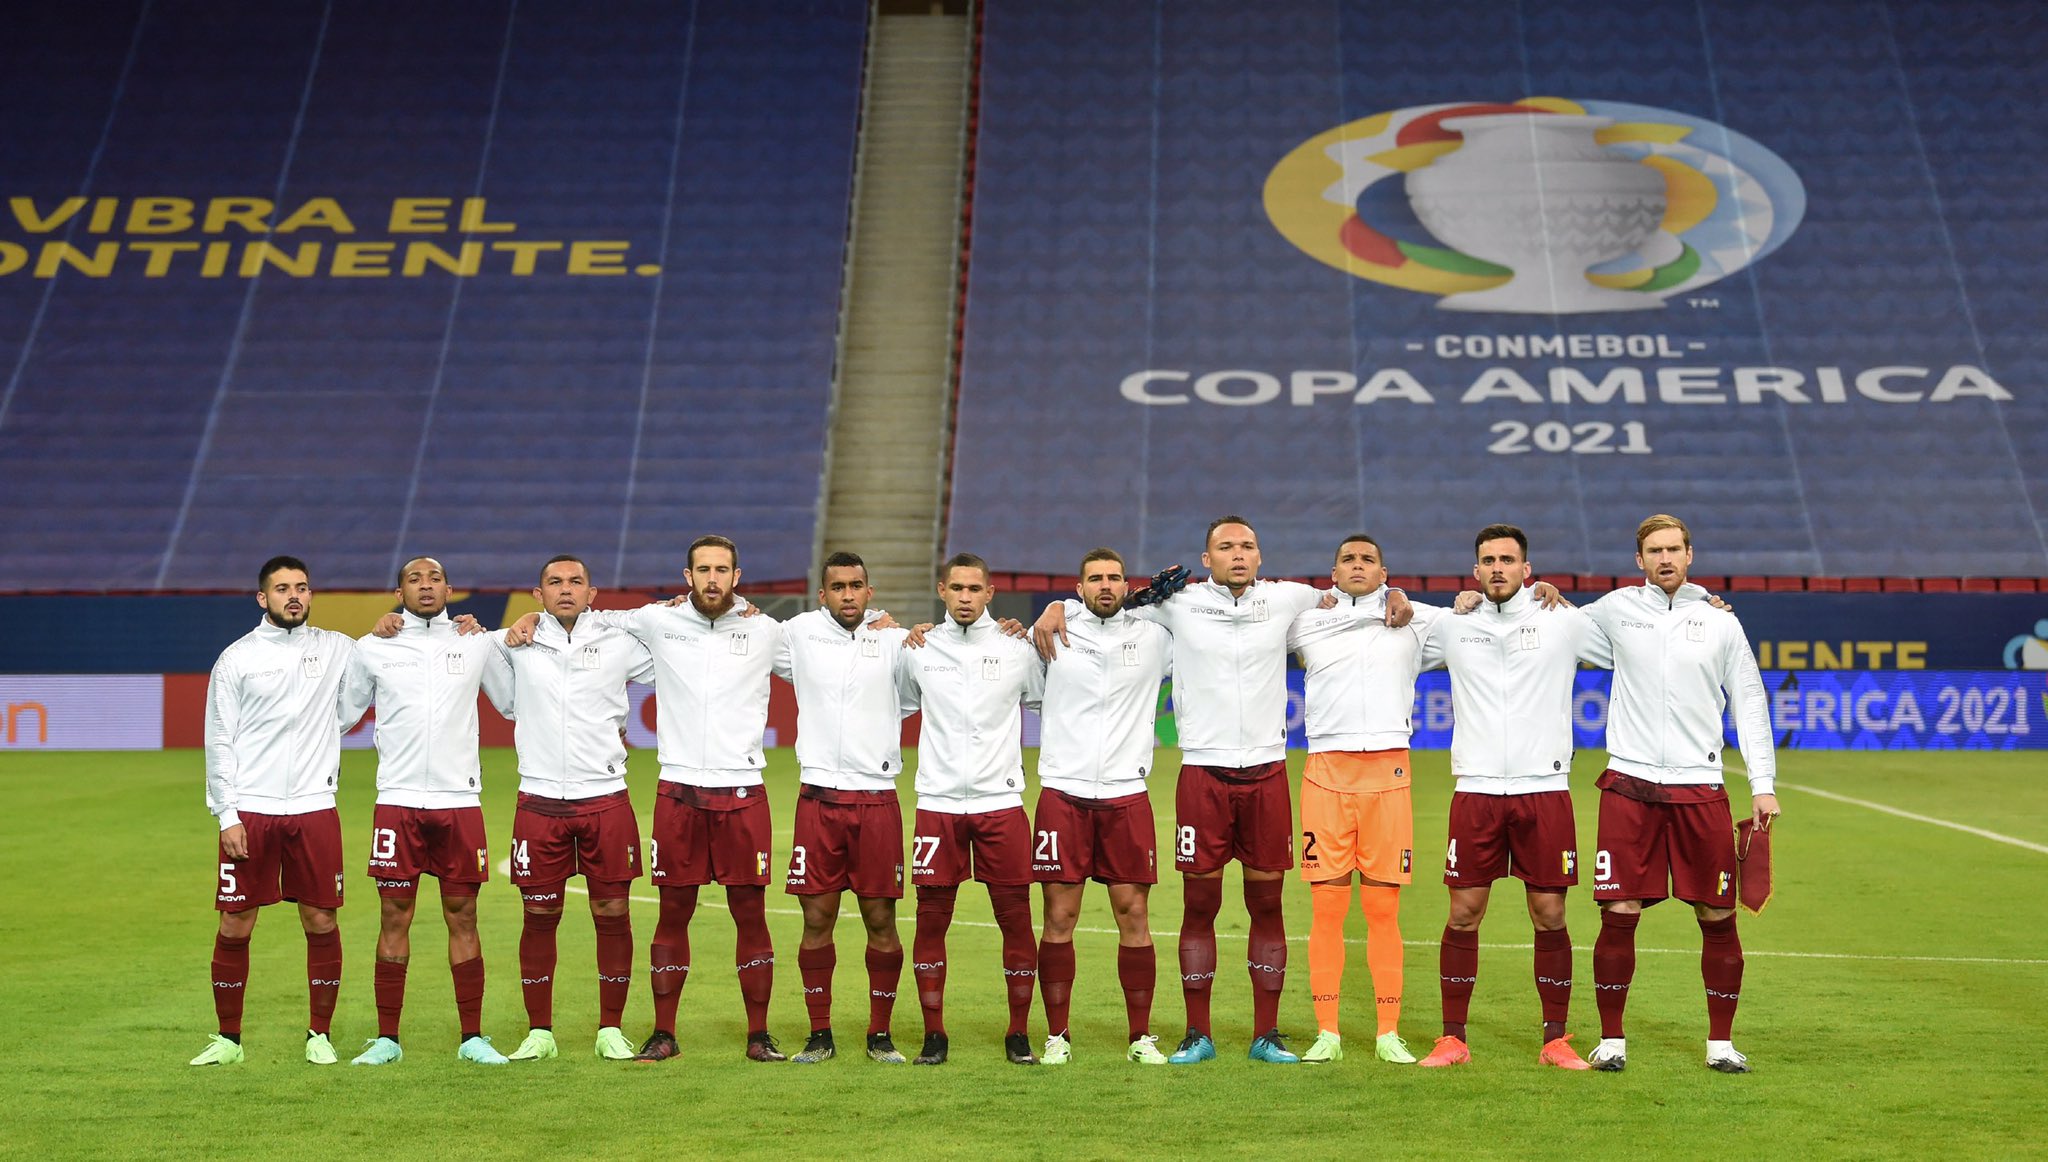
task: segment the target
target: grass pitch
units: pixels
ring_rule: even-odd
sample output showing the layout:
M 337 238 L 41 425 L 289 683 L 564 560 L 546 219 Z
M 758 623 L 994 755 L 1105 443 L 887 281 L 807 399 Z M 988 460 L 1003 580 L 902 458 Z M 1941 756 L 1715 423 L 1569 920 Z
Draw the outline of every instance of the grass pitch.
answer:
M 206 979 L 212 937 L 213 827 L 203 808 L 198 752 L 9 755 L 1 772 L 0 865 L 10 892 L 0 916 L 0 1019 L 8 1078 L 0 1156 L 588 1157 L 881 1154 L 1059 1158 L 1365 1154 L 1376 1157 L 2004 1157 L 2048 1154 L 2048 1005 L 2048 771 L 2039 757 L 2011 754 L 1784 754 L 1777 896 L 1762 917 L 1741 919 L 1748 966 L 1735 1036 L 1757 1071 L 1737 1078 L 1705 1071 L 1697 927 L 1681 904 L 1653 908 L 1641 925 L 1626 1074 L 1566 1074 L 1536 1066 L 1537 1008 L 1519 892 L 1504 882 L 1488 919 L 1471 1031 L 1474 1066 L 1427 1073 L 1372 1060 L 1370 992 L 1357 916 L 1345 985 L 1347 1062 L 1285 1069 L 1246 1062 L 1250 985 L 1239 970 L 1246 922 L 1234 874 L 1227 881 L 1214 1015 L 1221 1059 L 1197 1068 L 1127 1065 L 1113 929 L 1101 889 L 1091 887 L 1078 936 L 1072 1066 L 1026 1070 L 1004 1064 L 998 946 L 983 889 L 964 887 L 949 950 L 952 1063 L 938 1070 L 877 1067 L 858 1053 L 866 1012 L 860 929 L 847 900 L 835 992 L 841 1058 L 818 1067 L 746 1063 L 729 920 L 716 905 L 698 911 L 676 1060 L 655 1068 L 601 1062 L 590 1054 L 596 1007 L 591 928 L 574 895 L 561 932 L 555 1019 L 562 1059 L 494 1070 L 459 1065 L 440 927 L 427 908 L 415 928 L 402 1065 L 376 1070 L 303 1065 L 304 946 L 291 908 L 270 908 L 256 930 L 245 1029 L 246 1065 L 202 1071 L 184 1065 L 213 1026 Z M 1437 1030 L 1436 945 L 1446 901 L 1437 879 L 1449 792 L 1446 755 L 1423 751 L 1416 758 L 1417 876 L 1402 905 L 1408 983 L 1403 1030 L 1420 1053 Z M 370 983 L 377 908 L 360 866 L 373 793 L 373 756 L 353 751 L 344 760 L 342 805 L 352 901 L 341 913 L 347 961 L 334 1039 L 345 1060 L 375 1029 Z M 517 979 L 518 898 L 499 874 L 480 901 L 488 985 L 484 1028 L 508 1051 L 525 1031 Z M 799 920 L 777 874 L 769 908 L 780 963 L 770 1024 L 792 1053 L 807 1029 L 794 962 Z M 1170 1046 L 1182 1018 L 1173 955 L 1181 888 L 1170 870 L 1152 896 L 1161 970 L 1153 1030 Z M 1293 968 L 1281 1020 L 1300 1050 L 1314 1035 L 1306 984 L 1307 889 L 1291 879 L 1287 904 Z M 1584 887 L 1570 905 L 1578 981 L 1571 1027 L 1583 1051 L 1597 1040 L 1589 955 L 1597 914 Z M 509 834 L 515 775 L 510 751 L 489 751 L 485 803 L 497 860 Z M 794 760 L 777 750 L 768 773 L 782 859 L 794 802 Z M 1581 843 L 1591 843 L 1599 752 L 1577 760 Z M 653 754 L 634 754 L 632 789 L 644 828 L 652 816 Z M 907 969 L 894 1030 L 913 1053 L 921 1030 Z M 624 1025 L 642 1039 L 651 1012 L 641 963 Z M 1822 791 L 2021 840 L 2028 847 L 1815 794 Z M 633 913 L 641 961 L 655 914 L 644 880 Z M 1156 788 L 1164 853 L 1173 792 Z

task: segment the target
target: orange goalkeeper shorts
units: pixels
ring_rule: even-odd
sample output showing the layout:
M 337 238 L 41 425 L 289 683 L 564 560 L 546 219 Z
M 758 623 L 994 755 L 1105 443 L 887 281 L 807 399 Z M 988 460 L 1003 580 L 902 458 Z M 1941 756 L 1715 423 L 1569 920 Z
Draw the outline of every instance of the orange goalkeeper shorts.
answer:
M 1413 856 L 1413 827 L 1408 750 L 1403 749 L 1371 752 L 1319 752 L 1308 755 L 1301 790 L 1303 844 L 1299 867 L 1304 881 L 1317 882 L 1346 878 L 1355 870 L 1367 879 L 1390 884 L 1407 884 L 1411 879 Z

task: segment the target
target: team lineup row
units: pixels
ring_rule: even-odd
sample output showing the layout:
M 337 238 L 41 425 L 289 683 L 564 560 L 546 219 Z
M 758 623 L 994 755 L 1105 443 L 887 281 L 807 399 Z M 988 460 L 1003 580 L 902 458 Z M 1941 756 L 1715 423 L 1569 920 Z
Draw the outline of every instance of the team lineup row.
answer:
M 986 885 L 1000 935 L 1009 1014 L 1003 1052 L 1016 1064 L 1068 1062 L 1074 930 L 1086 880 L 1104 882 L 1116 920 L 1131 1062 L 1191 1064 L 1216 1056 L 1209 1014 L 1224 867 L 1242 864 L 1253 1003 L 1250 1058 L 1275 1064 L 1342 1059 L 1338 996 L 1354 879 L 1367 924 L 1379 1060 L 1416 1063 L 1398 1029 L 1402 992 L 1398 899 L 1414 862 L 1407 747 L 1416 674 L 1440 666 L 1452 676 L 1454 791 L 1444 871 L 1452 905 L 1440 948 L 1443 1029 L 1421 1066 L 1463 1065 L 1480 924 L 1495 879 L 1521 878 L 1535 932 L 1541 1063 L 1572 1069 L 1625 1067 L 1623 1022 L 1640 908 L 1673 895 L 1694 905 L 1702 931 L 1710 1067 L 1747 1071 L 1730 1038 L 1743 964 L 1735 929 L 1736 837 L 1721 774 L 1722 709 L 1731 703 L 1754 799 L 1746 823 L 1765 834 L 1778 812 L 1762 686 L 1739 623 L 1686 579 L 1693 548 L 1683 523 L 1660 514 L 1636 530 L 1645 581 L 1578 610 L 1529 585 L 1528 539 L 1514 526 L 1490 525 L 1475 538 L 1477 590 L 1443 611 L 1389 589 L 1380 545 L 1362 533 L 1339 542 L 1329 588 L 1260 580 L 1257 535 L 1243 517 L 1220 517 L 1207 531 L 1200 583 L 1176 567 L 1134 591 L 1114 550 L 1086 554 L 1074 599 L 1049 606 L 1030 634 L 991 618 L 989 566 L 965 553 L 940 567 L 941 624 L 906 630 L 875 614 L 861 559 L 836 552 L 822 565 L 817 607 L 780 624 L 738 599 L 738 547 L 718 536 L 690 544 L 687 600 L 601 612 L 582 561 L 561 555 L 542 566 L 535 613 L 500 634 L 449 621 L 445 570 L 431 557 L 406 562 L 397 581 L 402 610 L 360 642 L 307 625 L 313 591 L 303 562 L 276 557 L 259 571 L 260 625 L 222 654 L 208 689 L 207 791 L 221 834 L 214 991 L 219 1029 L 193 1065 L 236 1063 L 249 940 L 261 905 L 295 900 L 308 941 L 309 1062 L 338 1060 L 328 1036 L 340 977 L 341 844 L 334 800 L 341 735 L 375 705 L 378 773 L 370 868 L 381 899 L 374 986 L 380 1028 L 355 1063 L 395 1063 L 419 877 L 439 879 L 464 1060 L 487 1064 L 556 1056 L 551 985 L 566 881 L 584 876 L 597 935 L 600 1057 L 655 1062 L 671 1057 L 699 888 L 720 883 L 738 932 L 735 956 L 752 1060 L 785 1060 L 766 1022 L 775 959 L 764 916 L 771 855 L 762 748 L 771 674 L 795 687 L 800 791 L 784 887 L 803 905 L 798 962 L 811 1029 L 797 1062 L 832 1058 L 833 932 L 844 892 L 853 891 L 866 929 L 870 1058 L 902 1063 L 889 1026 L 905 959 L 895 915 L 904 891 L 900 719 L 921 710 L 909 868 L 917 903 L 910 961 L 925 1033 L 915 1064 L 945 1062 L 946 938 L 960 884 Z M 525 903 L 519 963 L 530 1032 L 508 1059 L 480 1032 L 483 970 L 474 899 L 488 872 L 477 750 L 478 691 L 514 722 L 520 782 L 509 866 Z M 1603 921 L 1593 957 L 1603 1037 L 1587 1060 L 1570 1045 L 1571 954 L 1563 897 L 1579 876 L 1569 777 L 1572 675 L 1581 662 L 1615 669 L 1594 878 Z M 1146 903 L 1157 874 L 1150 794 L 1157 692 L 1172 677 L 1181 740 L 1172 852 L 1186 890 L 1178 953 L 1187 1032 L 1169 1054 L 1149 1029 L 1156 968 Z M 621 740 L 629 680 L 655 684 L 661 775 L 644 869 L 661 895 L 648 961 L 655 1027 L 636 1052 L 620 1028 L 634 953 L 627 890 L 644 871 Z M 1302 777 L 1299 868 L 1311 886 L 1310 985 L 1319 1035 L 1298 1057 L 1277 1028 L 1288 957 L 1280 893 L 1297 830 L 1285 772 L 1286 668 L 1293 652 L 1306 670 L 1307 765 Z M 1042 712 L 1037 819 L 1025 815 L 1019 706 Z M 1034 991 L 1042 998 L 1048 1035 L 1037 1053 L 1026 1032 Z M 1043 928 L 1032 923 L 1031 884 L 1042 885 Z

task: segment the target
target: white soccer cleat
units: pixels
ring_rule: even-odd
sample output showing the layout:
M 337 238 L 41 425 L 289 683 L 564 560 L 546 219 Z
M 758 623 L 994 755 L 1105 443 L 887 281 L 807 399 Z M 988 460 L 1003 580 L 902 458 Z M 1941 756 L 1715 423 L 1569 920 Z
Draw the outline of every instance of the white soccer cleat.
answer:
M 1717 1041 L 1709 1040 L 1707 1044 L 1706 1061 L 1707 1067 L 1718 1072 L 1736 1074 L 1747 1073 L 1751 1070 L 1746 1056 L 1735 1049 L 1730 1041 Z
M 1127 1052 L 1127 1060 L 1135 1063 L 1149 1065 L 1161 1065 L 1169 1063 L 1166 1055 L 1158 1048 L 1156 1035 L 1146 1034 L 1132 1041 Z
M 338 1056 L 327 1034 L 313 1033 L 309 1031 L 305 1045 L 305 1059 L 308 1063 L 318 1065 L 330 1065 L 338 1063 Z
M 1592 1068 L 1597 1071 L 1620 1072 L 1626 1068 L 1626 1051 L 1625 1038 L 1602 1038 L 1587 1059 Z
M 1071 1059 L 1071 1046 L 1067 1036 L 1055 1034 L 1046 1039 L 1043 1052 L 1039 1056 L 1039 1063 L 1045 1065 L 1061 1065 L 1069 1063 Z
M 1343 1049 L 1340 1034 L 1327 1030 L 1320 1030 L 1315 1041 L 1301 1056 L 1302 1063 L 1332 1063 L 1343 1060 Z

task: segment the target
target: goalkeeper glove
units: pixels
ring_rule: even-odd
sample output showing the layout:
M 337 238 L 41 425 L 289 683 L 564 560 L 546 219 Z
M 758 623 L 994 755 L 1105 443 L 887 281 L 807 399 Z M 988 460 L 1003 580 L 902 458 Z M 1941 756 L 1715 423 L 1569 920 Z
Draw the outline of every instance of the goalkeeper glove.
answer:
M 1160 603 L 1185 588 L 1190 578 L 1189 569 L 1176 564 L 1154 575 L 1148 588 L 1133 591 L 1127 595 L 1123 603 L 1125 608 L 1133 608 Z

